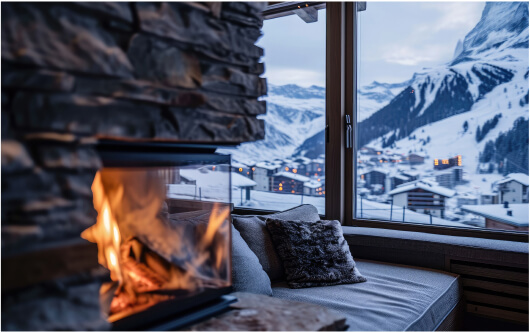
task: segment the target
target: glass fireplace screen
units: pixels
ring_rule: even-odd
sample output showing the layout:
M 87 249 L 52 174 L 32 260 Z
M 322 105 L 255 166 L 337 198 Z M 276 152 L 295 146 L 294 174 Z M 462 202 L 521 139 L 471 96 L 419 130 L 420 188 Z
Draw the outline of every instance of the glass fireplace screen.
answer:
M 193 159 L 173 157 L 170 166 L 132 166 L 116 167 L 114 161 L 111 167 L 105 167 L 96 174 L 92 187 L 94 207 L 98 213 L 97 222 L 80 235 L 87 240 L 98 244 L 98 262 L 110 271 L 110 281 L 103 284 L 100 291 L 102 312 L 107 315 L 110 322 L 115 322 L 160 306 L 171 307 L 175 313 L 229 292 L 231 287 L 230 180 L 230 161 L 220 156 L 220 162 L 212 162 L 212 157 L 201 160 L 196 154 Z

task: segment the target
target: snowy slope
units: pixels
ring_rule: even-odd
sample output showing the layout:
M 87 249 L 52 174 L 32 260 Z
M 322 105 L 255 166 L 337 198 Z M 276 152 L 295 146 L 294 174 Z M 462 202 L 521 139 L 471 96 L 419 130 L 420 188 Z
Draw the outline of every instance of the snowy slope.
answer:
M 325 125 L 325 88 L 314 86 L 307 88 L 300 87 L 296 85 L 289 85 L 277 86 L 269 84 L 268 89 L 268 95 L 264 98 L 267 102 L 267 112 L 262 118 L 265 122 L 266 135 L 264 140 L 242 144 L 234 149 L 219 149 L 218 152 L 231 154 L 235 160 L 246 163 L 253 161 L 264 161 L 290 157 L 304 141 L 324 129 Z
M 434 122 L 462 113 L 470 111 L 473 106 L 499 85 L 512 81 L 518 75 L 528 72 L 528 3 L 487 3 L 480 21 L 464 39 L 462 50 L 458 50 L 456 58 L 450 62 L 415 74 L 408 86 L 385 106 L 362 122 L 359 129 L 359 138 L 361 146 L 376 138 L 394 131 L 398 139 L 408 136 L 416 129 L 426 124 Z M 512 104 L 519 101 L 512 99 Z
M 382 83 L 375 81 L 368 85 L 361 87 L 358 91 L 358 109 L 360 110 L 357 115 L 357 121 L 363 121 L 386 105 L 398 94 L 404 89 L 409 86 L 412 80 L 410 80 L 400 83 Z

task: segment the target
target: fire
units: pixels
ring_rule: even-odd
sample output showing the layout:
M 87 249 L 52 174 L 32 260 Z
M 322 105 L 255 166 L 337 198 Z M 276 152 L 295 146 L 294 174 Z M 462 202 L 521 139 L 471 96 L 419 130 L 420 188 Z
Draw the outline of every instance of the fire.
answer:
M 108 304 L 109 321 L 114 321 L 160 302 L 175 298 L 176 291 L 199 292 L 206 288 L 227 287 L 230 283 L 229 260 L 230 250 L 229 233 L 230 235 L 229 209 L 214 202 L 211 210 L 197 211 L 199 216 L 209 217 L 190 224 L 186 212 L 182 218 L 172 217 L 168 220 L 162 219 L 159 213 L 166 200 L 165 192 L 158 189 L 166 187 L 164 183 L 160 183 L 147 171 L 119 171 L 106 169 L 97 173 L 92 186 L 94 206 L 98 212 L 97 223 L 80 234 L 87 240 L 98 244 L 98 262 L 110 271 L 112 283 L 104 285 L 101 290 L 102 302 Z M 145 201 L 140 194 L 145 195 Z

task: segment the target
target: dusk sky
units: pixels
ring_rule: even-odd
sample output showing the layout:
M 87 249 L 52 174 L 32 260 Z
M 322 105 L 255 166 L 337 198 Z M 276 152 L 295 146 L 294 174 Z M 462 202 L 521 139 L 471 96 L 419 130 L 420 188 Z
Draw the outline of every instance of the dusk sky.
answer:
M 429 67 L 445 63 L 451 60 L 458 41 L 462 39 L 479 21 L 485 2 L 368 2 L 366 11 L 359 13 L 360 39 L 360 71 L 359 82 L 361 86 L 376 81 L 390 83 L 401 82 L 411 78 L 413 73 L 425 67 Z M 279 85 L 291 83 L 307 87 L 311 85 L 325 86 L 325 10 L 319 10 L 319 22 L 306 24 L 296 15 L 265 21 L 263 29 L 264 35 L 257 44 L 265 49 L 264 59 L 266 70 L 264 75 L 269 83 Z

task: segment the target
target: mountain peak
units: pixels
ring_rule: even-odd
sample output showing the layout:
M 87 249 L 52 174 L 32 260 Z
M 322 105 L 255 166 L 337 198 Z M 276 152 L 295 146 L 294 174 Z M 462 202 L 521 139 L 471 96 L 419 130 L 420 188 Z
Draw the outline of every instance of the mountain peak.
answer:
M 498 48 L 502 45 L 510 45 L 510 47 L 524 47 L 528 48 L 528 41 L 526 38 L 526 45 L 523 43 L 511 43 L 515 40 L 518 40 L 519 35 L 529 28 L 528 6 L 528 2 L 487 2 L 482 13 L 481 19 L 477 24 L 465 37 L 460 54 L 456 55 L 458 48 L 458 44 L 455 53 L 455 58 L 452 64 L 470 60 L 478 54 L 493 48 Z

